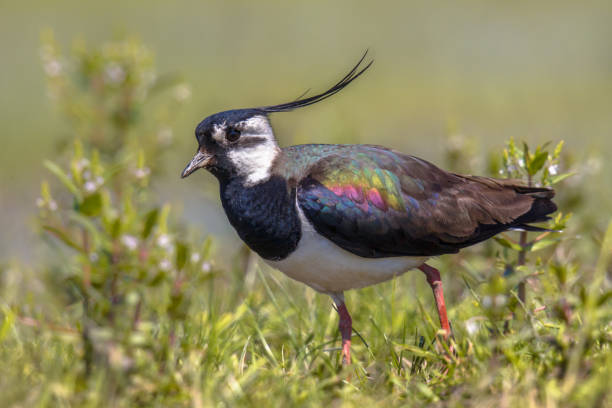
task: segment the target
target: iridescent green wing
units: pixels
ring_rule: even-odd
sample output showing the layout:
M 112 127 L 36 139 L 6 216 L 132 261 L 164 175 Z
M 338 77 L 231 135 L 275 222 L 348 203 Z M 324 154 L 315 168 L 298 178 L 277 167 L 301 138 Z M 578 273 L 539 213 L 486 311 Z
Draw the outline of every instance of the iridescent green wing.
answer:
M 461 248 L 486 239 L 508 228 L 543 219 L 543 214 L 530 212 L 537 192 L 550 196 L 551 192 L 545 189 L 518 191 L 524 187 L 492 179 L 462 176 L 446 172 L 423 160 L 376 146 L 357 145 L 337 147 L 337 151 L 329 153 L 311 165 L 298 187 L 298 205 L 318 232 L 343 248 L 361 256 L 370 257 L 405 256 L 429 256 L 456 252 Z M 553 210 L 554 204 L 545 210 Z

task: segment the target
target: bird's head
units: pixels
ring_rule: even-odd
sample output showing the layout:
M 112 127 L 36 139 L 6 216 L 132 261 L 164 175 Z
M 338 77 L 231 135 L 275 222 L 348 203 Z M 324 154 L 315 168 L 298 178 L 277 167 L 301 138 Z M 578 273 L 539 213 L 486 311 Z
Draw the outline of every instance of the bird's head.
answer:
M 200 168 L 206 168 L 217 176 L 228 177 L 244 177 L 246 183 L 255 184 L 268 178 L 271 166 L 280 151 L 266 112 L 258 109 L 240 109 L 216 113 L 204 119 L 197 127 L 195 133 L 198 144 L 198 149 L 194 157 L 183 171 L 181 177 L 186 177 Z
M 302 98 L 283 104 L 254 108 L 224 111 L 209 116 L 199 123 L 195 131 L 198 147 L 196 154 L 182 172 L 181 177 L 185 178 L 198 169 L 205 168 L 216 176 L 225 178 L 242 177 L 246 185 L 253 185 L 266 180 L 270 177 L 272 168 L 276 159 L 280 153 L 280 149 L 276 140 L 268 117 L 270 113 L 290 111 L 302 107 L 308 106 L 323 100 L 337 93 L 368 69 L 373 61 L 369 62 L 365 67 L 359 69 L 367 54 L 367 50 L 357 64 L 337 83 L 326 91 L 311 97 Z

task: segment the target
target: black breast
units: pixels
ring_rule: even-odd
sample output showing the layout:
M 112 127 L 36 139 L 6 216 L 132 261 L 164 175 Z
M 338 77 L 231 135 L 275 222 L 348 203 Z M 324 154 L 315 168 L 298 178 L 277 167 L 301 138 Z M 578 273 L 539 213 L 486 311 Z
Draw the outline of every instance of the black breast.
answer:
M 296 199 L 296 188 L 289 189 L 285 180 L 278 176 L 272 176 L 269 180 L 251 187 L 242 186 L 242 180 L 234 179 L 221 184 L 221 198 L 223 206 L 230 222 L 242 240 L 253 250 L 266 260 L 280 260 L 286 257 L 295 250 L 301 237 L 301 224 L 295 207 Z

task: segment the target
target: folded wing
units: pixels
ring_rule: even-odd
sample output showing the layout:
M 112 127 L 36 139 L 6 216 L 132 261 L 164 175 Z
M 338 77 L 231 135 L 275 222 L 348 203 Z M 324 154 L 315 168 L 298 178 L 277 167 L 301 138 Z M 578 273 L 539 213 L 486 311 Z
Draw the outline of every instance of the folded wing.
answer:
M 557 210 L 552 200 L 555 191 L 544 188 L 529 188 L 512 181 L 489 178 L 458 175 L 444 171 L 426 161 L 377 146 L 359 145 L 340 150 L 317 161 L 298 185 L 297 202 L 307 218 L 318 232 L 346 250 L 364 257 L 415 256 L 430 256 L 456 252 L 462 248 L 477 243 L 509 228 L 535 229 L 527 224 L 547 220 L 546 215 Z

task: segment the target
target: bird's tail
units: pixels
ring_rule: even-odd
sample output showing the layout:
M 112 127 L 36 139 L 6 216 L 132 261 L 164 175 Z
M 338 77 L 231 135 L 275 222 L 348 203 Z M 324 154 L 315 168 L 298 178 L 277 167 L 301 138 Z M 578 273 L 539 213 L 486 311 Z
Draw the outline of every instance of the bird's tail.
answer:
M 555 196 L 555 192 L 553 189 L 540 187 L 534 187 L 518 186 L 514 188 L 517 193 L 527 195 L 534 198 L 533 202 L 529 211 L 523 214 L 512 222 L 512 228 L 522 229 L 528 231 L 549 231 L 551 230 L 530 225 L 528 224 L 546 221 L 550 219 L 548 215 L 556 211 L 557 211 L 557 205 L 551 200 Z

